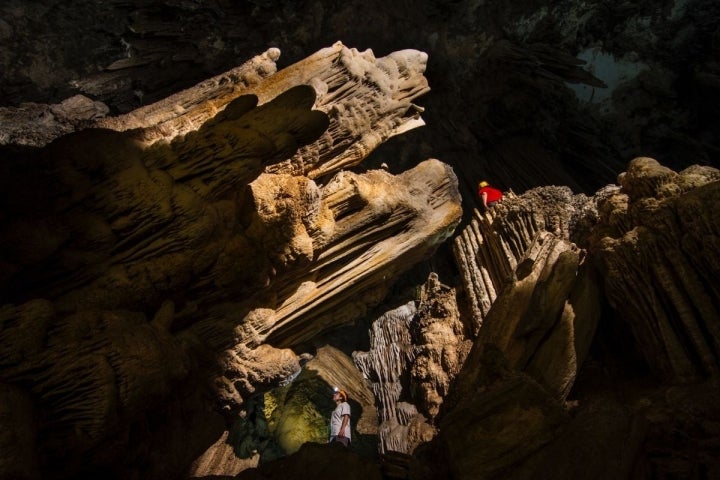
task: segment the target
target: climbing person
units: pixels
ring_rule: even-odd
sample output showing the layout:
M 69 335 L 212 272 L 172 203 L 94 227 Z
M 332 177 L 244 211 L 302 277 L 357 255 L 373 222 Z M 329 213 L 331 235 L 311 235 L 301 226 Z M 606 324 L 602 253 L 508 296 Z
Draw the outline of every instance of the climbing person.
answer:
M 482 202 L 483 206 L 486 210 L 490 207 L 494 206 L 502 199 L 503 195 L 502 191 L 490 186 L 487 181 L 482 180 L 478 185 L 478 195 Z
M 333 391 L 333 400 L 336 405 L 330 419 L 330 439 L 329 443 L 338 442 L 347 447 L 351 441 L 351 430 L 350 419 L 351 411 L 350 406 L 347 402 L 347 393 L 336 386 Z

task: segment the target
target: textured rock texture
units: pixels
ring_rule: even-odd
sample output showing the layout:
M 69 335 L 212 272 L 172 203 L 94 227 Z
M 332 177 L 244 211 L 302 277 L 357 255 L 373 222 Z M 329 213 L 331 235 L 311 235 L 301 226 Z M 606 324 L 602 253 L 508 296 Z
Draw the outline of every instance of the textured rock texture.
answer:
M 718 96 L 718 4 L 714 1 L 610 3 L 601 0 L 515 3 L 476 0 L 412 2 L 310 0 L 301 2 L 8 0 L 0 4 L 0 461 L 0 473 L 15 478 L 177 478 L 192 462 L 191 476 L 244 474 L 248 478 L 318 478 L 356 475 L 368 478 L 538 478 L 720 478 L 718 461 L 717 206 Z M 359 442 L 349 451 L 302 441 L 319 440 L 330 407 L 324 394 L 335 383 L 351 388 Z M 481 177 L 514 192 L 490 215 L 476 213 L 475 186 Z M 379 460 L 366 450 L 384 429 L 373 421 L 375 410 L 398 418 Z M 459 188 L 465 207 L 462 236 L 425 262 L 454 228 L 459 212 Z M 387 311 L 411 302 L 415 309 L 408 330 Z M 372 348 L 355 322 L 379 319 Z M 351 361 L 353 349 L 366 367 L 364 380 Z M 444 282 L 418 286 L 439 268 Z M 394 364 L 394 348 L 408 354 Z
M 435 389 L 441 400 L 438 414 L 421 418 L 428 436 L 415 443 L 417 411 L 434 405 L 420 387 L 404 388 L 413 381 L 410 372 L 425 364 L 414 355 L 428 347 L 412 336 L 421 303 L 413 302 L 383 315 L 373 326 L 370 351 L 355 353 L 355 361 L 372 383 L 380 409 L 382 446 L 390 452 L 383 459 L 384 474 L 391 478 L 536 478 L 539 471 L 550 478 L 580 478 L 591 474 L 594 479 L 655 478 L 670 475 L 716 475 L 720 467 L 715 457 L 719 392 L 713 363 L 705 369 L 698 354 L 687 354 L 697 361 L 691 376 L 678 376 L 675 371 L 657 368 L 672 362 L 651 335 L 641 333 L 647 319 L 661 321 L 678 311 L 670 294 L 665 300 L 648 287 L 619 288 L 607 265 L 623 272 L 651 272 L 657 262 L 642 253 L 655 251 L 654 236 L 626 236 L 622 233 L 665 218 L 657 235 L 682 238 L 688 247 L 675 254 L 673 265 L 690 265 L 712 278 L 718 277 L 711 250 L 693 246 L 718 243 L 712 220 L 717 201 L 694 201 L 694 215 L 659 215 L 661 206 L 669 208 L 697 195 L 708 195 L 717 184 L 717 170 L 696 166 L 678 174 L 648 158 L 633 159 L 617 186 L 607 186 L 591 198 L 556 187 L 538 188 L 520 195 L 510 194 L 498 207 L 476 217 L 453 242 L 464 293 L 457 302 L 443 295 L 445 288 L 431 279 L 424 292 L 433 292 L 427 310 L 449 328 L 459 312 L 474 346 L 447 391 Z M 634 340 L 612 339 L 620 347 L 638 344 L 652 375 L 629 371 L 638 366 L 614 363 L 593 341 L 598 328 L 601 336 L 629 334 Z M 667 338 L 691 353 L 696 344 L 684 344 L 690 336 L 677 327 L 668 330 Z M 686 297 L 692 312 L 704 312 L 703 301 L 713 288 Z M 702 330 L 707 350 L 715 344 L 716 314 Z M 647 295 L 657 295 L 658 316 L 637 303 Z M 647 281 L 651 274 L 623 275 L 625 281 Z M 690 228 L 678 219 L 701 219 L 699 229 Z M 447 377 L 443 369 L 435 369 L 430 377 L 437 382 Z M 631 256 L 616 251 L 632 239 Z M 612 325 L 630 324 L 628 329 L 605 332 Z M 632 205 L 632 197 L 646 200 L 641 207 Z M 680 288 L 690 276 L 678 275 Z M 413 453 L 405 458 L 392 449 Z M 643 315 L 630 315 L 625 311 L 644 311 Z M 703 326 L 703 316 L 693 320 Z
M 224 441 L 219 441 L 207 450 L 191 469 L 191 476 L 196 477 L 218 474 L 236 473 L 296 453 L 306 443 L 327 443 L 329 437 L 328 418 L 335 406 L 332 400 L 332 386 L 338 386 L 347 392 L 352 411 L 352 450 L 368 458 L 375 458 L 377 449 L 378 418 L 373 394 L 359 371 L 348 356 L 336 348 L 326 345 L 317 350 L 316 355 L 304 364 L 303 370 L 279 387 L 268 389 L 261 395 L 251 396 L 244 406 L 243 413 L 229 428 Z
M 649 158 L 636 158 L 618 180 L 622 188 L 608 193 L 599 204 L 600 222 L 592 237 L 592 249 L 603 273 L 605 290 L 613 307 L 630 326 L 648 363 L 658 376 L 678 381 L 696 380 L 717 374 L 720 367 L 720 288 L 717 281 L 720 268 L 720 245 L 717 240 L 720 232 L 720 215 L 716 207 L 720 202 L 720 171 L 713 168 L 695 166 L 677 173 Z
M 370 352 L 353 352 L 353 359 L 364 376 L 370 380 L 380 411 L 379 449 L 381 453 L 393 452 L 410 453 L 420 444 L 430 441 L 437 432 L 433 424 L 442 404 L 470 349 L 469 328 L 463 324 L 457 308 L 456 293 L 454 289 L 440 283 L 437 274 L 433 273 L 422 287 L 416 306 L 414 301 L 386 313 L 373 323 L 370 339 Z
M 487 177 L 499 185 L 519 192 L 540 185 L 564 185 L 589 194 L 613 180 L 631 158 L 649 154 L 677 171 L 693 164 L 717 165 L 717 151 L 718 55 L 714 43 L 720 12 L 714 0 L 639 2 L 618 5 L 599 0 L 580 2 L 573 0 L 524 2 L 510 5 L 500 1 L 444 0 L 392 3 L 381 0 L 335 0 L 215 2 L 112 0 L 100 3 L 90 0 L 7 0 L 0 5 L 0 107 L 24 105 L 30 119 L 40 112 L 32 102 L 58 104 L 78 94 L 92 100 L 82 108 L 89 119 L 107 109 L 114 115 L 150 105 L 195 84 L 236 67 L 238 63 L 273 47 L 282 48 L 281 67 L 288 66 L 339 40 L 363 50 L 369 47 L 381 55 L 413 47 L 430 54 L 433 60 L 427 74 L 434 93 L 422 101 L 430 128 L 402 138 L 379 153 L 373 165 L 386 162 L 400 172 L 415 164 L 415 158 L 438 157 L 448 162 L 463 180 L 460 191 L 469 203 L 478 178 Z M 52 121 L 55 113 L 41 113 L 41 121 Z M 90 105 L 94 102 L 105 104 L 98 110 Z
M 649 478 L 694 470 L 713 477 L 720 466 L 713 456 L 718 408 L 707 406 L 717 400 L 717 313 L 712 310 L 717 301 L 714 285 L 719 272 L 713 262 L 717 233 L 714 222 L 718 170 L 694 166 L 677 174 L 651 158 L 636 158 L 619 178 L 620 186 L 608 186 L 593 198 L 569 195 L 569 191 L 550 187 L 510 196 L 490 212 L 480 215 L 454 240 L 455 251 L 471 308 L 477 339 L 437 418 L 438 436 L 415 451 L 426 463 L 434 465 L 436 478 L 535 478 L 540 470 L 550 478 L 576 478 L 592 471 L 593 478 Z M 635 378 L 628 372 L 618 375 L 594 371 L 592 365 L 602 365 L 602 356 L 592 360 L 591 342 L 600 321 L 626 323 L 655 377 Z M 668 440 L 668 432 L 681 427 L 687 437 L 684 445 Z M 606 295 L 610 305 L 603 307 L 602 294 Z M 568 241 L 573 237 L 584 249 Z
M 272 59 L 272 53 L 143 110 L 89 124 L 67 135 L 53 123 L 33 125 L 37 145 L 12 137 L 21 146 L 2 162 L 0 237 L 2 248 L 0 364 L 8 395 L 34 398 L 12 426 L 31 448 L 19 470 L 32 472 L 31 461 L 38 457 L 43 477 L 117 466 L 119 475 L 159 478 L 178 474 L 223 432 L 221 413 L 228 423 L 244 408 L 244 401 L 292 378 L 300 371 L 300 358 L 287 347 L 300 346 L 324 330 L 356 320 L 381 300 L 399 274 L 430 255 L 451 234 L 462 216 L 456 178 L 448 166 L 432 158 L 397 176 L 383 170 L 354 173 L 342 170 L 356 164 L 387 138 L 423 124 L 411 102 L 427 91 L 424 53 L 404 50 L 380 59 L 337 44 L 249 86 L 242 77 Z M 292 452 L 312 436 L 276 434 L 282 453 Z M 190 438 L 172 409 L 189 411 Z M 148 424 L 160 410 L 174 420 Z M 80 459 L 101 451 L 94 462 L 84 465 Z M 34 422 L 31 411 L 42 411 L 42 421 Z
M 454 241 L 454 250 L 472 312 L 473 347 L 438 417 L 439 436 L 418 453 L 429 459 L 443 452 L 447 459 L 436 473 L 457 478 L 524 478 L 527 458 L 550 446 L 561 427 L 570 422 L 564 401 L 588 352 L 599 318 L 600 293 L 583 265 L 586 253 L 570 241 L 571 233 L 576 233 L 583 217 L 592 211 L 592 201 L 584 196 L 573 196 L 568 189 L 548 187 L 517 196 L 510 195 L 490 211 L 477 216 Z M 469 445 L 482 445 L 483 449 L 471 449 Z
M 565 398 L 573 384 L 575 376 L 587 353 L 600 317 L 600 292 L 594 280 L 592 270 L 584 267 L 587 252 L 571 242 L 571 238 L 582 238 L 583 230 L 596 217 L 592 200 L 583 195 L 573 195 L 568 188 L 545 187 L 532 190 L 519 197 L 510 195 L 491 211 L 481 214 L 476 210 L 476 217 L 454 241 L 454 251 L 461 273 L 472 313 L 477 361 L 485 344 L 491 344 L 503 351 L 512 367 L 533 374 L 559 398 Z

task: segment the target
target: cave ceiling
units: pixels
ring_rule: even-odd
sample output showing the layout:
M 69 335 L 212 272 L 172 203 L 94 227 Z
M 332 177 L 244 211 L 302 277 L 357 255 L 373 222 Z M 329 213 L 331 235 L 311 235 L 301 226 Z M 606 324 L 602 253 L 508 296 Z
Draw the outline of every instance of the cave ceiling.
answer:
M 614 180 L 631 158 L 647 154 L 676 169 L 698 163 L 715 164 L 717 148 L 717 49 L 712 47 L 717 27 L 718 7 L 713 1 L 610 3 L 602 1 L 583 2 L 582 7 L 573 1 L 508 3 L 499 1 L 357 2 L 314 1 L 104 2 L 68 0 L 44 2 L 6 1 L 0 8 L 1 58 L 0 105 L 15 106 L 27 101 L 56 104 L 78 92 L 100 102 L 115 114 L 137 109 L 222 72 L 271 47 L 279 48 L 281 69 L 338 40 L 361 51 L 369 47 L 379 56 L 409 47 L 429 53 L 428 78 L 434 92 L 420 102 L 427 107 L 427 127 L 388 144 L 369 161 L 406 168 L 413 157 L 437 156 L 451 164 L 460 175 L 462 195 L 471 199 L 476 181 L 486 177 L 505 188 L 520 192 L 537 185 L 558 184 L 589 193 Z

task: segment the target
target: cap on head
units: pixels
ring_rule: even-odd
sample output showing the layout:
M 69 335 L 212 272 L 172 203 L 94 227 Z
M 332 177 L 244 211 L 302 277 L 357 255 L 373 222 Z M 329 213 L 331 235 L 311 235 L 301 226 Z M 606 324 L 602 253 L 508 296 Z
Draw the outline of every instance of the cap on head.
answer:
M 347 394 L 344 390 L 337 388 L 339 387 L 334 387 L 333 390 L 334 394 L 339 394 L 343 397 L 343 401 L 347 401 Z
M 489 185 L 488 182 L 487 182 L 483 180 L 479 182 L 479 187 L 487 187 Z

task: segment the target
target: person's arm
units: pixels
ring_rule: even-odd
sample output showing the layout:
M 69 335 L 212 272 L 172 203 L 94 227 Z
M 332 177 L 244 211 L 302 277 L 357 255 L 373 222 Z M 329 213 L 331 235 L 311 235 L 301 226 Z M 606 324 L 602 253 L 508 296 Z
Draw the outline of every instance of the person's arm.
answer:
M 342 416 L 342 421 L 338 434 L 339 437 L 345 437 L 345 429 L 349 421 L 349 417 L 351 417 L 347 414 L 346 414 Z
M 487 192 L 482 192 L 481 196 L 483 205 L 486 209 L 487 207 Z

